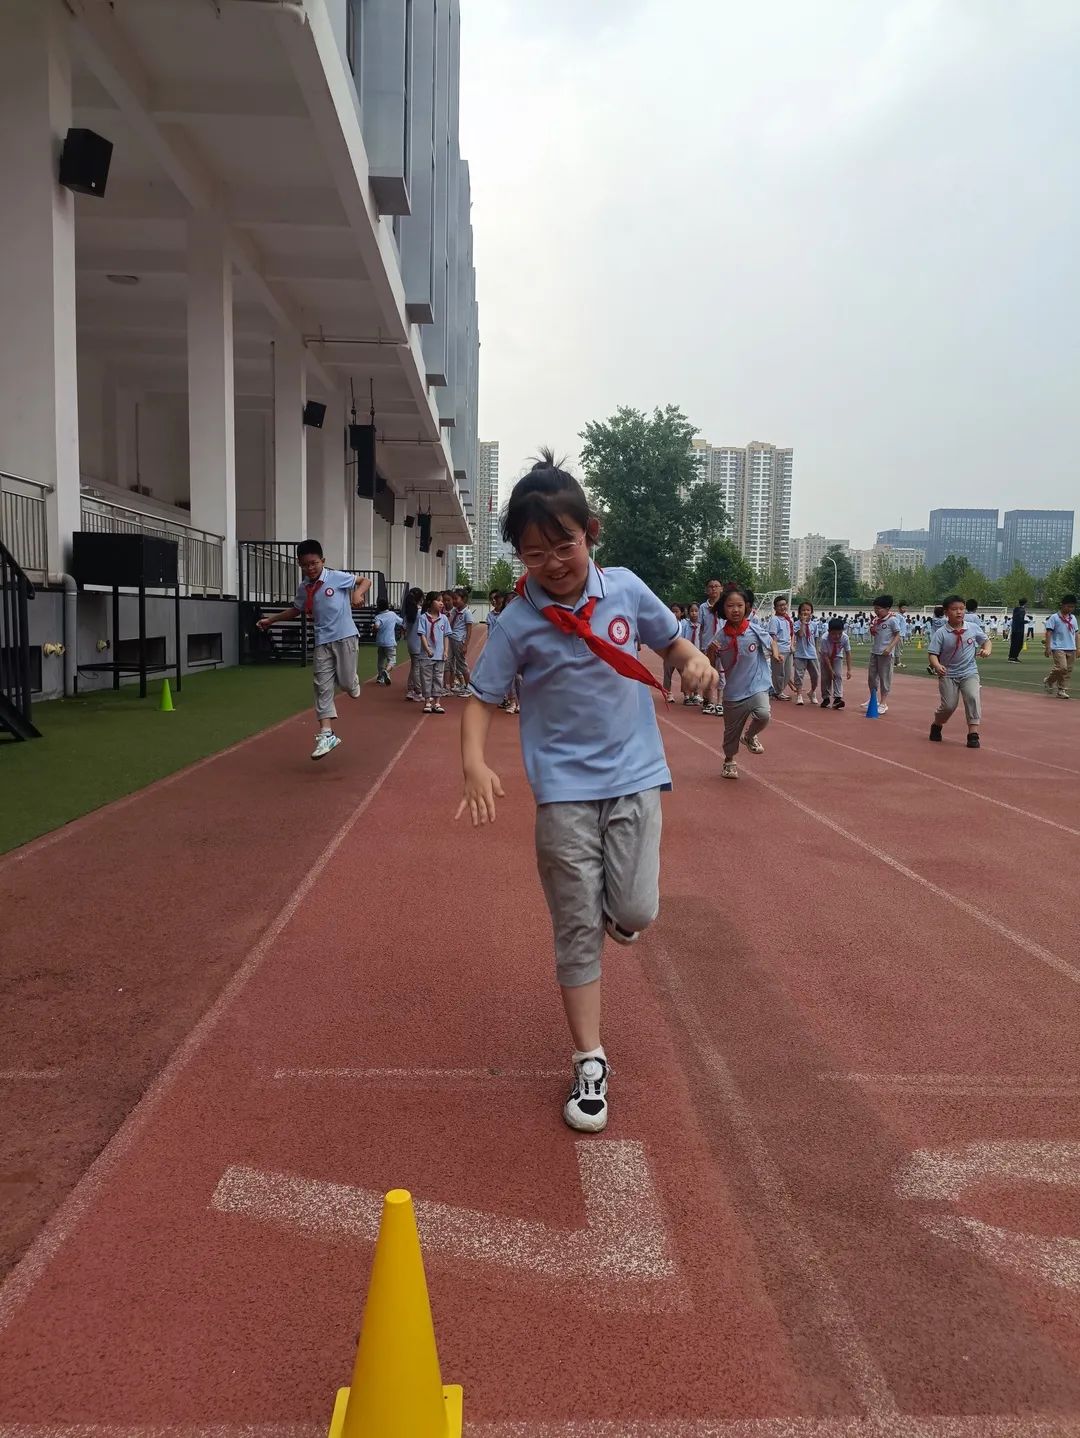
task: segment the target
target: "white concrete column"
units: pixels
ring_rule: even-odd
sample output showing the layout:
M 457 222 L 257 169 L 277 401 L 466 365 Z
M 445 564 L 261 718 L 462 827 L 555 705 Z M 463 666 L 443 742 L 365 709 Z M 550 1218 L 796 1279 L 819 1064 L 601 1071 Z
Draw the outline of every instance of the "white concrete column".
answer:
M 306 378 L 303 349 L 299 334 L 279 327 L 274 345 L 274 538 L 294 543 L 309 536 L 304 532 L 307 519 L 306 430 L 301 420 L 306 397 Z
M 80 527 L 80 480 L 78 426 L 73 194 L 57 185 L 59 157 L 72 117 L 71 76 L 68 35 L 71 22 L 59 0 L 6 0 L 0 10 L 0 194 L 5 195 L 8 219 L 0 228 L 0 469 L 51 486 L 47 499 L 48 568 L 54 574 L 69 568 L 72 531 Z
M 223 593 L 237 594 L 236 511 L 236 458 L 233 340 L 233 283 L 231 250 L 224 221 L 217 215 L 195 211 L 188 218 L 188 291 L 187 300 L 189 461 L 191 521 L 194 527 L 224 536 Z
M 321 397 L 327 406 L 323 428 L 319 436 L 318 466 L 313 463 L 311 479 L 308 489 L 308 520 L 305 532 L 320 540 L 331 567 L 343 567 L 348 563 L 345 455 L 344 445 L 345 403 L 341 393 L 330 393 Z
M 415 583 L 408 565 L 408 538 L 412 531 L 405 528 L 403 522 L 408 512 L 408 502 L 404 499 L 395 497 L 394 512 L 394 520 L 390 534 L 390 553 L 388 581 L 397 583 L 404 582 Z

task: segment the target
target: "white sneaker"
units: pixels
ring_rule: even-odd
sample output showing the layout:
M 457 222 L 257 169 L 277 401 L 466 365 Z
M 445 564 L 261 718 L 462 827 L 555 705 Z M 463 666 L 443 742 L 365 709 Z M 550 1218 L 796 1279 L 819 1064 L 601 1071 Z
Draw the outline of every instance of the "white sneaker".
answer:
M 609 1069 L 605 1059 L 589 1058 L 575 1062 L 573 1086 L 563 1109 L 565 1124 L 576 1130 L 586 1132 L 600 1132 L 605 1128 L 608 1120 L 607 1090 Z
M 640 931 L 628 931 L 623 929 L 609 916 L 605 914 L 605 927 L 608 934 L 615 942 L 624 945 L 633 945 L 640 939 Z
M 341 744 L 341 740 L 331 731 L 320 731 L 314 748 L 311 755 L 312 760 L 317 760 L 324 757 Z
M 884 714 L 888 712 L 888 705 L 883 703 L 879 705 L 878 712 L 880 714 Z
M 743 738 L 742 742 L 751 753 L 757 754 L 761 754 L 765 752 L 764 747 L 756 735 L 752 736 L 747 735 Z
M 1058 694 L 1058 698 L 1068 700 L 1072 697 L 1064 690 L 1059 689 Z
M 804 700 L 800 692 L 795 701 L 796 706 L 804 706 Z
M 737 763 L 733 760 L 728 760 L 723 764 L 722 771 L 722 777 L 726 779 L 739 779 Z
M 1054 688 L 1048 681 L 1044 680 L 1043 683 L 1044 692 L 1048 695 L 1052 695 L 1054 692 Z
M 813 706 L 817 706 L 819 703 L 818 697 L 815 693 L 811 693 L 810 698 L 810 704 Z

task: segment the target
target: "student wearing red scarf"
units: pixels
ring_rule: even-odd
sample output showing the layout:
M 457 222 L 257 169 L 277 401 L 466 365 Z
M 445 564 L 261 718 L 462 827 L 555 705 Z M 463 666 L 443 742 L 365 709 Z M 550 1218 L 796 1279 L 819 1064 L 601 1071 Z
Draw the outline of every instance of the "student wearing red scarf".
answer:
M 967 748 L 980 748 L 979 728 L 981 721 L 981 685 L 976 660 L 991 655 L 991 643 L 977 616 L 968 616 L 963 596 L 951 595 L 944 602 L 947 624 L 935 631 L 930 643 L 929 663 L 939 681 L 940 703 L 930 728 L 929 739 L 934 742 L 942 742 L 944 726 L 952 716 L 962 697 L 968 727 Z
M 741 741 L 750 753 L 760 754 L 765 751 L 758 736 L 771 720 L 769 693 L 771 684 L 770 661 L 778 664 L 780 657 L 775 640 L 761 621 L 750 617 L 754 602 L 753 592 L 740 586 L 728 585 L 722 603 L 725 621 L 709 652 L 725 673 L 724 763 L 721 777 L 738 779 L 736 756 Z

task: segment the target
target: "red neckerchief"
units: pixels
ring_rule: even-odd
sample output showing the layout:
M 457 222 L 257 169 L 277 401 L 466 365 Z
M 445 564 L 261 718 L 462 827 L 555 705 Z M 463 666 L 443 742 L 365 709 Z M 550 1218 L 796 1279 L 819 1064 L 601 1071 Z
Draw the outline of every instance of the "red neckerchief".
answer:
M 322 587 L 324 582 L 321 577 L 318 579 L 305 581 L 306 592 L 304 610 L 304 614 L 308 616 L 312 616 L 315 596 L 318 590 Z
M 1067 633 L 1071 635 L 1074 628 L 1074 616 L 1064 614 L 1059 611 L 1057 618 L 1064 620 Z
M 697 647 L 701 626 L 700 621 L 690 621 L 691 627 L 691 642 Z
M 836 665 L 840 658 L 842 651 L 842 631 L 834 632 L 834 636 L 831 641 L 831 654 L 830 663 L 834 671 Z
M 813 618 L 799 622 L 803 630 L 803 641 L 810 644 L 812 639 L 811 630 L 811 626 L 813 623 Z
M 954 636 L 954 649 L 948 664 L 954 663 L 963 646 L 966 633 L 965 620 L 958 631 L 951 623 L 948 630 Z
M 875 614 L 870 620 L 870 632 L 872 637 L 875 636 L 878 630 L 885 621 L 891 617 L 891 610 L 886 615 L 879 619 Z
M 794 623 L 792 617 L 789 615 L 777 615 L 774 617 L 782 619 L 789 624 L 789 643 L 793 643 L 794 637 Z
M 665 688 L 640 661 L 592 631 L 590 621 L 598 599 L 591 595 L 579 611 L 573 612 L 560 605 L 550 604 L 538 610 L 543 617 L 564 633 L 580 638 L 595 655 L 623 676 L 657 689 L 666 696 Z M 515 587 L 519 596 L 525 596 L 526 576 L 521 576 Z
M 428 622 L 429 632 L 428 638 L 431 645 L 434 646 L 435 633 L 442 615 L 437 615 L 432 618 L 431 616 L 425 616 Z
M 724 622 L 723 633 L 732 640 L 732 645 L 735 657 L 731 666 L 724 665 L 722 656 L 721 662 L 725 672 L 725 676 L 729 676 L 738 662 L 739 654 L 739 637 L 746 632 L 750 624 L 749 618 L 745 618 L 737 627 L 729 622 Z

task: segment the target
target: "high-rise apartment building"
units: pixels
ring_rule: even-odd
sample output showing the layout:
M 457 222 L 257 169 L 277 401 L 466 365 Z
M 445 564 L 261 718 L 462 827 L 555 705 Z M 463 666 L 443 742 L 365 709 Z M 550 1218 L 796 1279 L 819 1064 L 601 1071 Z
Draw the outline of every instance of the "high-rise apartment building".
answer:
M 763 571 L 775 565 L 787 566 L 789 561 L 790 521 L 793 457 L 792 449 L 755 441 L 745 447 L 712 445 L 701 439 L 692 442 L 692 452 L 699 475 L 716 485 L 730 521 L 724 534 L 731 538 L 755 570 Z
M 1040 578 L 1068 560 L 1072 554 L 1073 534 L 1075 514 L 1071 511 L 1039 510 L 1015 510 L 1004 513 L 1002 557 L 1002 572 L 1006 573 L 1018 562 L 1034 577 Z
M 821 564 L 828 550 L 833 547 L 837 547 L 846 554 L 850 551 L 850 542 L 845 539 L 828 539 L 818 533 L 790 540 L 788 569 L 792 585 L 796 589 L 802 588 L 810 577 Z
M 925 557 L 929 546 L 930 536 L 928 528 L 910 529 L 894 528 L 877 532 L 875 547 L 884 545 L 896 549 L 920 549 Z
M 939 509 L 930 512 L 930 538 L 927 555 L 927 567 L 937 566 L 950 555 L 966 558 L 972 566 L 989 578 L 997 578 L 998 562 L 998 511 L 994 509 Z
M 499 470 L 499 441 L 480 441 L 475 516 L 473 523 L 474 541 L 473 545 L 457 547 L 454 556 L 453 572 L 460 566 L 467 572 L 473 587 L 485 585 L 494 563 L 503 556 L 500 527 Z

